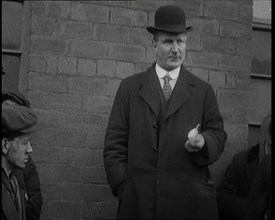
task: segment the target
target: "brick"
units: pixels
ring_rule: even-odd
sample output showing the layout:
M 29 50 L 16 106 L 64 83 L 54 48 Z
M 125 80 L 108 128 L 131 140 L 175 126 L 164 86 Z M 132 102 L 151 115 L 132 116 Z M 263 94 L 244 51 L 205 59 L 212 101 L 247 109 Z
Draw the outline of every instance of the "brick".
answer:
M 66 182 L 79 182 L 81 180 L 80 176 L 81 171 L 80 167 L 72 165 L 65 165 L 67 166 L 63 166 L 63 181 Z
M 32 72 L 30 73 L 29 74 L 29 88 L 32 90 L 40 91 L 57 92 L 65 92 L 66 90 L 66 78 L 63 76 L 52 76 L 34 73 Z
M 36 161 L 37 163 L 41 163 L 60 164 L 62 163 L 64 159 L 64 155 L 63 148 L 59 147 L 46 146 L 48 147 L 46 149 L 45 147 L 40 145 L 35 145 L 37 146 L 33 147 L 33 150 L 37 152 L 36 155 Z
M 206 36 L 202 38 L 202 46 L 203 50 L 215 52 L 220 53 L 225 53 L 234 54 L 235 52 L 235 40 L 231 38 L 220 37 L 216 36 Z
M 51 183 L 47 184 L 41 184 L 41 191 L 43 196 L 43 200 L 61 200 L 62 198 L 62 183 Z
M 91 76 L 91 77 L 96 75 L 96 71 L 97 65 L 95 61 L 88 59 L 79 59 L 78 62 L 78 66 L 77 68 L 79 75 L 84 76 Z
M 107 184 L 107 179 L 106 177 L 104 168 L 90 167 L 83 167 L 81 170 L 81 181 L 85 182 L 85 183 L 102 184 Z
M 41 18 L 35 15 L 33 15 L 31 19 L 31 32 L 35 34 L 47 35 L 51 35 L 53 33 L 54 27 L 54 22 L 51 20 L 47 18 Z
M 119 85 L 121 81 L 122 80 L 118 80 L 114 79 L 115 80 L 110 79 L 108 81 L 107 79 L 106 87 L 106 91 L 105 95 L 108 96 L 112 96 L 114 97 L 118 89 Z
M 83 201 L 85 202 L 81 202 L 81 215 L 83 218 L 84 219 L 102 219 L 102 211 L 103 213 L 101 202 L 89 202 Z
M 113 42 L 121 42 L 121 43 L 125 42 L 129 42 L 130 38 L 130 29 L 122 26 L 113 25 L 101 24 L 96 24 L 94 27 L 94 39 L 102 41 Z
M 227 89 L 219 89 L 218 92 L 218 101 L 220 106 L 227 107 L 231 107 L 233 106 L 239 108 L 243 108 L 248 107 L 249 101 L 249 92 L 247 91 L 229 90 Z
M 108 57 L 114 59 L 125 61 L 140 62 L 144 61 L 145 59 L 145 48 L 139 46 L 135 46 L 119 44 L 111 44 L 110 42 L 109 47 L 109 52 Z
M 252 19 L 253 15 L 253 9 L 251 5 L 241 4 L 238 5 L 237 14 L 237 20 L 240 22 L 244 24 L 251 24 Z
M 62 165 L 52 164 L 46 163 L 48 164 L 37 164 L 37 169 L 39 176 L 40 182 L 44 184 L 61 183 L 63 180 L 63 167 Z
M 248 120 L 247 119 L 248 109 L 249 111 L 248 107 L 245 107 L 241 108 L 237 106 L 226 107 L 220 106 L 220 111 L 222 115 L 224 120 L 229 122 L 237 124 L 242 124 L 240 123 L 246 124 Z
M 134 74 L 146 71 L 152 64 L 144 63 L 137 63 L 136 62 L 135 67 L 134 73 L 136 73 Z
M 196 68 L 187 68 L 191 73 L 198 77 L 206 82 L 208 82 L 209 75 L 208 70 L 204 69 Z
M 147 47 L 146 50 L 146 62 L 151 63 L 155 62 L 156 60 L 156 52 L 154 47 Z
M 97 167 L 104 167 L 103 154 L 103 150 L 95 150 L 94 153 L 94 165 Z
M 84 99 L 83 104 L 83 110 L 86 112 L 103 113 L 103 114 L 110 113 L 111 111 L 112 106 L 114 98 L 112 97 L 90 96 L 86 96 L 82 98 Z
M 36 15 L 42 16 L 46 14 L 46 10 L 45 3 L 43 2 L 35 1 L 30 2 L 32 3 L 32 12 L 35 16 Z
M 199 34 L 190 34 L 192 33 L 188 34 L 187 41 L 187 50 L 200 50 L 202 49 L 201 42 L 201 35 Z
M 209 82 L 213 87 L 218 88 L 225 88 L 225 82 L 226 74 L 224 72 L 216 71 L 209 71 Z
M 125 25 L 130 26 L 143 26 L 143 27 L 147 25 L 147 19 L 148 21 L 147 14 L 146 12 L 133 10 L 122 8 L 112 8 L 111 11 L 110 23 Z
M 252 44 L 251 40 L 241 38 L 237 38 L 236 41 L 236 55 L 245 56 L 251 56 L 252 50 Z
M 58 1 L 52 2 L 54 1 L 50 1 L 46 3 L 50 5 L 48 5 L 49 18 L 69 18 L 70 14 L 70 2 L 62 1 Z
M 84 202 L 85 201 L 99 201 L 100 197 L 100 189 L 97 185 L 91 184 L 85 184 L 83 187 L 82 191 L 83 195 Z
M 173 1 L 169 1 L 169 3 L 178 5 L 182 7 L 185 11 L 188 20 L 189 15 L 190 16 L 203 16 L 203 3 L 204 1 L 199 0 L 185 1 L 179 0 L 175 0 Z
M 47 64 L 46 67 L 46 73 L 55 74 L 57 73 L 57 67 L 58 59 L 57 57 L 49 56 L 51 57 L 46 57 Z
M 77 70 L 76 72 L 77 64 L 76 58 L 68 57 L 60 57 L 58 60 L 58 73 L 60 74 L 77 75 Z
M 73 20 L 83 21 L 88 22 L 104 23 L 108 22 L 109 18 L 109 11 L 108 7 L 98 6 L 87 4 L 80 3 L 78 2 L 74 2 L 73 4 L 72 2 L 71 12 L 71 16 Z
M 133 27 L 132 29 L 131 27 L 130 38 L 130 43 L 134 45 L 147 46 L 151 46 L 152 44 L 153 36 L 145 29 L 147 28 L 141 27 Z
M 140 9 L 144 11 L 151 11 L 155 12 L 160 6 L 166 5 L 166 2 L 164 1 L 146 0 L 148 1 L 130 1 L 131 5 L 131 8 L 134 9 Z
M 46 70 L 46 61 L 45 57 L 38 56 L 32 55 L 31 55 L 29 59 L 30 60 L 30 64 L 29 69 L 30 71 L 39 72 L 45 72 Z
M 85 131 L 75 131 L 66 130 L 62 129 L 62 130 L 58 129 L 54 129 L 45 127 L 41 130 L 34 133 L 32 136 L 33 142 L 34 140 L 37 145 L 39 144 L 45 146 L 54 146 L 73 147 L 77 146 L 79 147 L 83 146 L 87 143 L 85 143 L 86 136 Z
M 117 209 L 118 207 L 116 203 L 114 202 L 104 202 L 102 203 L 103 217 L 105 219 L 114 219 L 116 217 L 117 213 Z
M 105 132 L 89 131 L 87 131 L 87 138 L 85 142 L 85 146 L 89 147 L 91 149 L 103 149 L 104 145 Z M 105 123 L 105 127 L 107 127 L 107 123 Z
M 248 128 L 247 124 L 232 124 L 226 123 L 228 124 L 225 124 L 224 128 L 230 138 L 237 140 L 243 139 L 243 140 L 247 139 L 248 135 Z
M 68 79 L 68 89 L 69 93 L 78 94 L 86 94 L 101 95 L 105 93 L 106 88 L 104 79 L 96 78 L 81 77 L 83 76 L 79 77 L 72 77 Z
M 61 40 L 52 39 L 44 38 L 39 38 L 31 37 L 31 42 L 30 51 L 33 52 L 41 53 L 45 53 L 62 54 L 64 53 L 66 48 L 66 44 L 65 41 Z
M 77 148 L 79 149 L 71 148 L 65 148 L 64 153 L 64 162 L 65 164 L 69 164 L 81 166 L 89 166 L 93 165 L 94 157 L 94 153 L 91 149 L 83 148 Z
M 48 208 L 48 219 L 59 219 L 57 218 L 66 219 L 79 219 L 80 217 L 80 204 L 79 202 L 61 201 L 49 201 Z
M 232 2 L 214 1 L 207 1 L 205 2 L 204 3 L 204 16 L 206 17 L 210 17 L 228 20 L 236 20 L 237 18 L 237 5 Z
M 203 19 L 195 18 L 191 18 L 185 21 L 187 26 L 191 26 L 193 28 L 192 33 L 192 34 L 196 34 L 213 35 L 219 35 L 220 25 L 218 20 L 214 19 Z
M 251 61 L 250 57 L 235 56 L 229 55 L 225 55 L 225 54 L 221 56 L 219 62 L 219 69 L 227 71 L 237 72 L 244 73 L 249 73 L 251 69 Z
M 188 52 L 186 55 L 186 61 L 187 65 L 199 67 L 212 68 L 216 69 L 218 66 L 219 57 L 221 57 L 218 54 L 210 52 L 194 52 L 188 51 Z
M 103 5 L 110 6 L 125 7 L 130 7 L 130 1 L 120 0 L 122 1 L 116 0 L 117 1 L 109 0 L 106 0 L 102 1 L 90 1 L 92 2 L 86 1 L 79 1 L 85 4 L 86 3 L 96 5 Z
M 90 41 L 83 41 L 73 40 L 69 48 L 68 55 L 79 57 L 88 58 L 97 58 L 95 59 L 105 58 L 107 55 L 107 47 L 106 43 Z
M 60 110 L 64 111 L 67 110 L 76 111 L 81 109 L 82 101 L 82 97 L 78 95 L 67 94 L 57 93 L 46 93 L 34 92 L 30 91 L 29 94 L 29 99 L 32 104 L 33 107 L 41 109 L 50 110 Z M 57 112 L 53 113 L 56 114 L 56 113 Z M 56 120 L 55 123 L 57 122 Z
M 134 65 L 133 63 L 123 62 L 117 62 L 116 69 L 116 74 L 115 74 L 119 79 L 123 79 L 134 74 Z
M 90 25 L 81 23 L 79 22 L 70 22 L 65 24 L 65 31 L 63 36 L 64 38 L 73 39 L 91 39 L 92 37 L 92 27 L 91 29 Z
M 99 60 L 98 63 L 98 73 L 96 74 L 100 75 L 105 76 L 112 78 L 113 78 L 116 72 L 116 62 L 111 60 Z
M 251 39 L 251 34 L 252 32 L 251 25 L 244 25 L 236 22 L 228 21 L 220 21 L 220 34 L 221 36 L 232 37 L 243 38 L 247 39 Z

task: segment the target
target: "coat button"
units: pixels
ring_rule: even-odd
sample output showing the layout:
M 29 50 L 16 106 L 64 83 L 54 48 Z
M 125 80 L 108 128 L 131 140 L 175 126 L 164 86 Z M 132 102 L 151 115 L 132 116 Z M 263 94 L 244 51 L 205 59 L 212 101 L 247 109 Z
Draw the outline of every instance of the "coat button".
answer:
M 156 122 L 153 123 L 153 128 L 157 129 L 158 127 L 158 123 Z
M 154 149 L 157 153 L 158 151 L 159 150 L 157 144 L 154 148 Z

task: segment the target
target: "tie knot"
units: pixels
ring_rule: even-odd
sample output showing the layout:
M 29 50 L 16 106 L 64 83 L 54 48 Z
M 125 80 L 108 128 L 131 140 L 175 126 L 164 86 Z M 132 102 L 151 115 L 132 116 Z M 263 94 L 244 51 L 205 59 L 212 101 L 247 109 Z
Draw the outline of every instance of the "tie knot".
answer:
M 170 83 L 168 82 L 172 79 L 171 78 L 168 72 L 167 72 L 163 78 L 165 83 Z

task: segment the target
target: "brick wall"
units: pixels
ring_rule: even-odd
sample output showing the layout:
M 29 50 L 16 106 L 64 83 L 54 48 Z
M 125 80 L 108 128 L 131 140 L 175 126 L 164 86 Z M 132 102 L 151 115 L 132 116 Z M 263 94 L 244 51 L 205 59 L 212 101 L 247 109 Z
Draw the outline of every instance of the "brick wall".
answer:
M 194 27 L 188 38 L 188 49 L 185 65 L 193 73 L 213 85 L 224 120 L 228 138 L 224 152 L 219 160 L 211 168 L 214 177 L 218 183 L 233 154 L 247 147 L 248 128 L 247 123 L 248 92 L 250 65 L 250 51 L 252 8 L 252 0 L 199 0 L 159 1 L 32 1 L 31 20 L 30 48 L 28 72 L 28 96 L 43 126 L 43 130 L 34 135 L 33 142 L 36 146 L 33 153 L 40 177 L 43 197 L 42 220 L 67 219 L 73 220 L 82 219 L 106 219 L 115 217 L 117 204 L 108 186 L 103 166 L 102 152 L 105 130 L 115 94 L 121 79 L 146 69 L 154 60 L 154 53 L 151 42 L 152 38 L 145 27 L 154 23 L 154 11 L 160 6 L 170 3 L 182 5 L 185 9 L 188 19 L 188 24 Z

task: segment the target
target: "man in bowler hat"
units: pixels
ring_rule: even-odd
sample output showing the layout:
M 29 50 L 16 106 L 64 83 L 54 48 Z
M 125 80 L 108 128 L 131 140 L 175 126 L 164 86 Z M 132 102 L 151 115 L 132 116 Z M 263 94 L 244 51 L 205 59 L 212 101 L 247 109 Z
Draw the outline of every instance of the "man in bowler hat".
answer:
M 14 169 L 14 173 L 17 179 L 20 189 L 24 192 L 25 202 L 26 218 L 29 220 L 39 220 L 40 218 L 42 203 L 42 197 L 39 178 L 35 163 L 33 161 L 29 154 L 28 160 L 26 164 L 24 169 Z M 5 103 L 16 104 L 24 106 L 30 108 L 30 103 L 20 92 L 16 91 L 16 92 L 12 91 L 2 92 L 2 104 Z
M 264 220 L 271 219 L 271 208 L 270 204 L 271 200 L 271 150 L 272 143 L 271 136 L 271 115 L 267 115 L 263 120 L 261 124 L 261 133 L 259 143 L 250 148 L 237 154 L 233 157 L 232 161 L 226 170 L 224 177 L 217 189 L 217 195 L 219 212 L 221 220 L 230 219 L 255 219 Z
M 156 55 L 156 61 L 146 71 L 127 78 L 122 81 L 119 87 L 114 101 L 105 136 L 104 157 L 104 165 L 108 181 L 114 195 L 118 197 L 119 203 L 117 218 L 136 219 L 213 219 L 218 218 L 215 187 L 208 166 L 218 160 L 223 150 L 227 135 L 223 127 L 223 122 L 212 86 L 193 75 L 184 67 L 183 63 L 185 58 L 187 39 L 187 32 L 192 29 L 186 26 L 184 10 L 180 7 L 172 4 L 160 7 L 156 12 L 154 25 L 146 28 L 153 36 L 153 44 Z
M 26 220 L 24 194 L 19 187 L 17 179 L 14 174 L 14 169 L 24 169 L 27 162 L 32 151 L 32 147 L 30 143 L 31 133 L 38 129 L 36 125 L 37 121 L 37 117 L 35 113 L 30 109 L 24 106 L 12 103 L 7 102 L 2 104 L 2 176 L 2 190 L 1 219 L 16 220 Z

